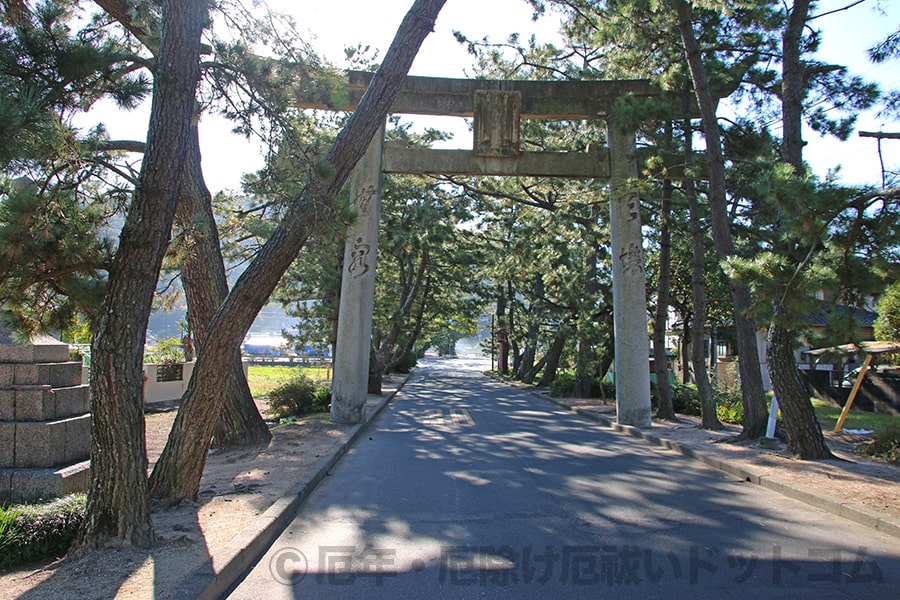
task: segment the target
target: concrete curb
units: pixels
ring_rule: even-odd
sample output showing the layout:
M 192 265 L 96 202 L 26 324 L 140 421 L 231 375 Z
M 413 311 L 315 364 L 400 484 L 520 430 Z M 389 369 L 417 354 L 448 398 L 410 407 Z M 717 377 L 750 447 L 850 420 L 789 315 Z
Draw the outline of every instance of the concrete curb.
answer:
M 896 538 L 900 539 L 900 519 L 892 518 L 845 500 L 826 495 L 805 487 L 735 465 L 716 455 L 693 449 L 632 426 L 621 425 L 606 417 L 589 410 L 576 408 L 565 402 L 547 395 L 533 392 L 534 396 L 618 431 L 652 444 L 676 451 L 687 457 L 700 461 L 711 467 L 804 503 L 871 528 Z
M 345 433 L 343 441 L 318 461 L 303 478 L 235 537 L 224 550 L 216 554 L 186 577 L 172 596 L 172 600 L 212 600 L 223 597 L 261 557 L 289 524 L 302 504 L 362 435 L 409 379 L 411 372 L 398 384 L 397 389 L 384 397 L 367 415 L 366 422 L 355 426 Z

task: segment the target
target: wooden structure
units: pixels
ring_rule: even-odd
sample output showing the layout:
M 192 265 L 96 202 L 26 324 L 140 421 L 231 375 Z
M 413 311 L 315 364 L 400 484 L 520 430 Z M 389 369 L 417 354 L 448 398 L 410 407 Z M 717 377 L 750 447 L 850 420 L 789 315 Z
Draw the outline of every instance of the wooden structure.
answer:
M 840 432 L 847 416 L 858 394 L 864 379 L 875 357 L 879 355 L 900 353 L 900 343 L 896 342 L 874 341 L 869 341 L 858 344 L 846 344 L 840 346 L 810 350 L 805 353 L 816 360 L 838 357 L 842 358 L 853 355 L 863 355 L 865 358 L 846 402 L 835 426 L 834 432 Z

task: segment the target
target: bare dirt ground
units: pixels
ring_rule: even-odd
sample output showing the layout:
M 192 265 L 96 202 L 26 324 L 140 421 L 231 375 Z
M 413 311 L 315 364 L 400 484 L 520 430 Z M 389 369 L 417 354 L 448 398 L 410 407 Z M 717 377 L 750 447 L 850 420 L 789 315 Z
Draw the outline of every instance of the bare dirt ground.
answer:
M 653 436 L 675 442 L 679 445 L 727 459 L 732 464 L 743 467 L 762 476 L 771 476 L 838 499 L 849 501 L 887 516 L 900 519 L 900 465 L 876 461 L 861 452 L 870 437 L 846 432 L 833 433 L 832 424 L 823 424 L 823 431 L 828 446 L 839 460 L 817 461 L 803 461 L 792 458 L 787 452 L 785 444 L 779 443 L 772 449 L 761 447 L 757 441 L 733 443 L 733 439 L 740 433 L 740 427 L 728 424 L 720 431 L 700 430 L 698 417 L 679 415 L 680 424 L 655 420 L 650 432 Z M 614 420 L 614 407 L 597 400 L 567 400 L 566 403 L 576 408 L 586 409 Z
M 13 571 L 0 572 L 0 597 L 51 600 L 77 598 L 84 600 L 115 598 L 157 599 L 170 597 L 189 573 L 226 548 L 229 542 L 305 475 L 324 456 L 343 440 L 350 427 L 330 423 L 327 413 L 290 425 L 279 425 L 272 428 L 273 439 L 267 447 L 249 450 L 210 453 L 201 483 L 198 500 L 169 509 L 154 509 L 152 519 L 158 542 L 151 550 L 111 548 L 97 551 L 82 559 L 68 559 L 46 565 L 34 565 Z M 145 418 L 148 455 L 151 466 L 161 453 L 175 416 L 175 411 L 147 413 Z
M 49 600 L 76 598 L 83 600 L 114 598 L 169 598 L 188 574 L 225 548 L 231 540 L 310 470 L 318 460 L 343 440 L 348 428 L 330 423 L 324 415 L 300 424 L 274 427 L 272 444 L 259 450 L 211 453 L 205 470 L 199 500 L 173 509 L 154 511 L 153 520 L 159 542 L 150 550 L 112 548 L 92 553 L 88 557 L 0 573 L 0 597 Z M 730 444 L 722 441 L 738 433 L 736 426 L 722 432 L 700 431 L 694 418 L 684 416 L 682 424 L 655 422 L 652 434 L 704 452 L 720 455 L 735 463 L 755 466 L 755 470 L 840 498 L 847 499 L 884 514 L 900 519 L 900 467 L 871 461 L 855 452 L 862 440 L 861 436 L 827 434 L 830 446 L 844 461 L 801 462 L 788 457 L 783 448 L 768 451 L 755 444 Z M 174 412 L 147 414 L 148 455 L 152 463 L 159 455 L 174 417 Z M 597 402 L 575 401 L 576 406 L 608 413 L 610 409 Z

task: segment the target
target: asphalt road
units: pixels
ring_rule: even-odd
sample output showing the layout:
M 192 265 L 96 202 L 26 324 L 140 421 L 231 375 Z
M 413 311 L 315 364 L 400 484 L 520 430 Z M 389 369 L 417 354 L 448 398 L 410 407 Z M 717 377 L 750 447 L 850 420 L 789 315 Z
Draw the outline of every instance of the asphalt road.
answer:
M 295 519 L 230 597 L 243 598 L 693 598 L 900 598 L 900 541 L 727 475 L 674 453 L 617 433 L 554 407 L 528 393 L 481 376 L 485 363 L 459 359 L 425 362 L 368 431 L 303 506 Z

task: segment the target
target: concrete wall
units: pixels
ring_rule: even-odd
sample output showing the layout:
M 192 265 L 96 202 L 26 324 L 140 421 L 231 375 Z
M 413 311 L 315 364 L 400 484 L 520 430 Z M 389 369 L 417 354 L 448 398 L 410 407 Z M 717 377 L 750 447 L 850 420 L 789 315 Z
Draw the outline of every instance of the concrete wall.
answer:
M 144 400 L 145 404 L 150 404 L 164 402 L 171 402 L 180 400 L 189 383 L 193 370 L 194 362 L 181 364 L 181 379 L 172 381 L 157 381 L 157 378 L 160 365 L 154 364 L 144 364 Z
M 181 380 L 171 381 L 156 381 L 160 365 L 154 364 L 144 364 L 144 403 L 150 405 L 176 402 L 180 400 L 187 387 L 194 368 L 194 362 L 182 363 L 182 375 Z M 82 381 L 87 384 L 89 380 L 89 367 L 84 367 L 82 371 Z M 247 375 L 248 364 L 243 362 L 244 374 Z

